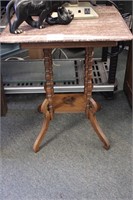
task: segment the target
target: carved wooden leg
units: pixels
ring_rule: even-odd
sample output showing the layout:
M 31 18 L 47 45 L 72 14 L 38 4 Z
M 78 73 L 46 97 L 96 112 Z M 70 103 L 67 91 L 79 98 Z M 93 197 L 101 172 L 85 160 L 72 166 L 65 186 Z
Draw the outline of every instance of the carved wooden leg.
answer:
M 54 88 L 53 77 L 53 73 L 52 58 L 52 53 L 51 55 L 52 49 L 45 49 L 43 50 L 44 54 L 44 58 L 45 72 L 45 77 L 46 83 L 45 82 L 46 97 L 47 101 L 48 99 L 49 106 L 49 110 L 51 117 L 52 120 L 53 118 L 54 113 L 53 102 Z
M 43 50 L 44 54 L 44 58 L 45 72 L 45 78 L 46 82 L 45 86 L 46 94 L 46 98 L 42 104 L 38 107 L 39 112 L 42 112 L 44 114 L 45 118 L 43 123 L 42 128 L 34 144 L 33 148 L 34 152 L 40 151 L 39 150 L 39 148 L 42 141 L 45 135 L 49 125 L 50 120 L 53 119 L 54 112 L 53 105 L 53 99 L 52 99 L 54 94 L 53 83 L 53 77 L 52 62 L 51 49 L 45 49 Z
M 41 105 L 43 104 L 40 104 L 37 109 L 39 113 L 42 113 L 41 109 Z
M 99 138 L 103 143 L 104 145 L 104 147 L 107 151 L 110 147 L 110 146 L 109 142 L 107 138 L 100 127 L 95 115 L 96 111 L 97 113 L 98 108 L 97 103 L 91 98 L 90 97 L 89 103 L 88 118 L 89 118 L 92 125 L 95 131 Z
M 40 145 L 45 135 L 49 125 L 50 119 L 51 119 L 49 110 L 48 105 L 49 107 L 48 101 L 49 100 L 45 99 L 41 106 L 41 112 L 43 112 L 45 116 L 45 118 L 43 122 L 42 128 L 34 144 L 33 148 L 34 152 L 38 152 L 39 150 Z
M 97 102 L 96 101 L 97 107 L 97 111 L 100 111 L 101 109 L 101 104 L 100 104 Z
M 86 96 L 86 114 L 87 118 L 89 118 L 92 125 L 95 131 L 100 139 L 104 144 L 104 148 L 107 149 L 109 149 L 110 146 L 108 140 L 104 134 L 102 130 L 99 125 L 97 120 L 95 114 L 99 109 L 100 111 L 100 105 L 93 100 L 92 95 L 92 90 L 93 86 L 92 81 L 92 72 L 93 56 L 93 48 L 86 48 L 85 66 L 85 90 L 84 92 Z

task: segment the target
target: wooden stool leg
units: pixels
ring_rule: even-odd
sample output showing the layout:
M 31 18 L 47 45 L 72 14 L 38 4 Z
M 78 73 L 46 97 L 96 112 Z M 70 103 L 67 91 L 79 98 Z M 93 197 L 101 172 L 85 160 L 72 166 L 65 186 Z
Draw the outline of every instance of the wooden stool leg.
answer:
M 97 103 L 91 98 L 90 97 L 89 107 L 90 105 L 88 112 L 88 117 L 95 131 L 99 138 L 103 143 L 104 145 L 104 147 L 107 151 L 110 147 L 110 145 L 108 140 L 100 127 L 95 115 L 95 114 L 98 109 Z

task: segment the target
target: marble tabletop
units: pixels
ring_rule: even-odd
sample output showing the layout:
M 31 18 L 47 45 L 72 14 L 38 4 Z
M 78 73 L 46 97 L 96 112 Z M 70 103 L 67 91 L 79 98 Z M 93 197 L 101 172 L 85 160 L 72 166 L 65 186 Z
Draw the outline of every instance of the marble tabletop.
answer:
M 17 35 L 15 34 L 11 34 L 9 31 L 9 27 L 7 26 L 0 36 L 0 42 L 3 43 L 40 43 L 61 42 L 97 42 L 116 41 L 114 42 L 132 40 L 133 36 L 121 15 L 120 14 L 114 6 L 100 6 L 102 5 L 95 7 L 96 12 L 98 13 L 99 17 L 94 19 L 83 19 L 78 20 L 74 19 L 70 24 L 66 25 L 55 25 L 51 26 L 47 24 L 45 28 L 43 29 L 36 29 L 31 27 L 27 24 L 24 21 L 20 26 L 20 27 L 23 31 L 23 33 Z

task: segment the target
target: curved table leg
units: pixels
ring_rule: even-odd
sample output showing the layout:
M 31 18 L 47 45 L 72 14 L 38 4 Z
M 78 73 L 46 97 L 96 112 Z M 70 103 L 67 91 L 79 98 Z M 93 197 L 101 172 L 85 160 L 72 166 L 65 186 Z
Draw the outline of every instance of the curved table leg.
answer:
M 51 119 L 51 117 L 48 107 L 49 103 L 48 105 L 48 101 L 49 100 L 45 99 L 41 106 L 40 112 L 41 111 L 43 114 L 44 112 L 45 118 L 43 122 L 42 128 L 39 134 L 40 135 L 38 135 L 33 147 L 34 152 L 38 152 L 40 147 L 40 145 L 47 131 L 49 124 L 49 123 Z
M 110 147 L 110 146 L 109 142 L 107 138 L 100 127 L 95 115 L 95 114 L 99 108 L 98 107 L 97 103 L 91 98 L 90 97 L 89 106 L 88 113 L 88 117 L 95 131 L 99 138 L 103 143 L 105 145 L 103 146 L 107 151 Z
M 41 108 L 42 104 L 40 104 L 37 109 L 39 113 L 42 113 Z

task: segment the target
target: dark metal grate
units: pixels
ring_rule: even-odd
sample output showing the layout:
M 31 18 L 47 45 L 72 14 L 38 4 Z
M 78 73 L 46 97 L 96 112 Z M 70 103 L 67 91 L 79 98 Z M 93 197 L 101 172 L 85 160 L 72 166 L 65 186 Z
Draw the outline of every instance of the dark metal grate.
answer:
M 95 60 L 93 66 L 93 78 L 92 80 L 93 84 L 100 84 L 107 83 L 107 80 L 109 68 L 109 61 L 105 62 L 102 62 L 98 60 Z
M 1 18 L 0 27 L 2 31 L 6 26 L 7 24 L 6 12 L 6 8 L 5 7 L 1 7 Z
M 39 61 L 2 61 L 2 72 L 4 87 L 6 93 L 43 93 L 44 91 L 44 86 L 45 82 L 44 77 L 44 70 L 43 61 L 41 60 Z M 53 67 L 54 71 L 54 84 L 55 92 L 82 92 L 84 89 L 84 63 L 85 63 L 84 59 L 66 59 L 62 60 L 56 60 L 57 67 L 56 65 Z M 95 91 L 113 91 L 114 85 L 109 85 L 108 82 L 109 61 L 105 62 L 103 62 L 99 59 L 95 59 L 94 61 L 93 68 L 93 79 L 92 79 Z

